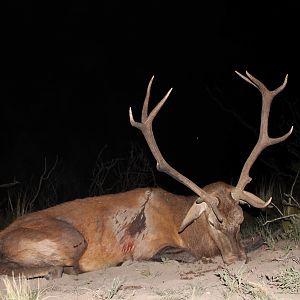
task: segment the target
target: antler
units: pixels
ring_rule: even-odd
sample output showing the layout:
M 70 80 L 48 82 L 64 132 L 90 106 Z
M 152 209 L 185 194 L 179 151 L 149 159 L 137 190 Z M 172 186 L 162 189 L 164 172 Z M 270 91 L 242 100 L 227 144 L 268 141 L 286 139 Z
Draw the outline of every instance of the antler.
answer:
M 285 140 L 289 137 L 293 130 L 293 125 L 287 134 L 277 138 L 270 138 L 268 134 L 268 122 L 270 109 L 272 102 L 273 98 L 282 91 L 285 87 L 287 83 L 288 76 L 287 74 L 285 78 L 283 84 L 276 89 L 272 91 L 268 90 L 266 86 L 260 81 L 246 71 L 246 76 L 243 75 L 236 71 L 235 71 L 240 77 L 255 87 L 259 90 L 262 96 L 262 101 L 261 120 L 259 137 L 257 142 L 251 153 L 245 163 L 241 172 L 239 180 L 236 186 L 232 192 L 232 197 L 237 201 L 245 201 L 255 207 L 261 208 L 266 207 L 270 204 L 272 197 L 266 202 L 265 202 L 255 195 L 248 192 L 244 191 L 245 186 L 250 182 L 252 178 L 248 175 L 253 164 L 256 160 L 260 153 L 267 147 L 281 142 Z
M 199 196 L 201 200 L 207 203 L 211 207 L 219 221 L 222 222 L 222 218 L 220 213 L 217 207 L 219 202 L 217 198 L 207 193 L 193 182 L 180 173 L 169 165 L 165 160 L 162 155 L 158 147 L 153 134 L 152 128 L 152 124 L 153 120 L 161 108 L 168 98 L 172 90 L 172 87 L 155 107 L 148 116 L 148 106 L 150 97 L 150 93 L 153 80 L 154 76 L 153 75 L 148 85 L 146 94 L 143 106 L 141 118 L 141 122 L 137 122 L 134 120 L 131 108 L 129 110 L 130 123 L 134 127 L 138 128 L 143 134 L 146 140 L 151 151 L 157 162 L 157 170 L 165 173 L 169 175 L 189 188 Z M 201 202 L 198 199 L 197 202 Z

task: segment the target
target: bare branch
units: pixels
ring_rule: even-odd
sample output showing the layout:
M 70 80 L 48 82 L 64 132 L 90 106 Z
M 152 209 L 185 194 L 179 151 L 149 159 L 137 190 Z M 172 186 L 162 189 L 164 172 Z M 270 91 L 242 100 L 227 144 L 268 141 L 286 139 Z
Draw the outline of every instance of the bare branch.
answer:
M 20 183 L 21 182 L 15 181 L 10 183 L 5 184 L 1 184 L 0 187 L 1 188 L 9 188 L 14 186 Z

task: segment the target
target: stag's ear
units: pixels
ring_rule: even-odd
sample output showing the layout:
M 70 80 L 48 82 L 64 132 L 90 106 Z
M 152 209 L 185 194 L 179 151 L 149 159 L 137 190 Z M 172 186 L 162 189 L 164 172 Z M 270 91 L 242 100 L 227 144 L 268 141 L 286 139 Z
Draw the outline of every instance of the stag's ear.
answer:
M 195 201 L 192 206 L 189 210 L 181 224 L 181 225 L 179 229 L 179 233 L 181 232 L 194 221 L 201 216 L 201 214 L 207 210 L 208 208 L 208 204 L 207 206 L 206 202 L 202 202 L 198 204 L 197 201 Z

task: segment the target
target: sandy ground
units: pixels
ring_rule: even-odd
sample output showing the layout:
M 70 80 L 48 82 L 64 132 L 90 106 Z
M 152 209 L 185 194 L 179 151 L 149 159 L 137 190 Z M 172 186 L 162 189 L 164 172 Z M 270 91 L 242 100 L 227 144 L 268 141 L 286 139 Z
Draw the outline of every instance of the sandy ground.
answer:
M 290 268 L 300 272 L 300 247 L 290 248 L 286 242 L 276 243 L 275 250 L 269 250 L 264 246 L 248 255 L 249 259 L 248 263 L 238 262 L 228 266 L 224 265 L 220 257 L 194 263 L 182 263 L 172 260 L 165 260 L 161 262 L 146 261 L 142 262 L 128 262 L 120 266 L 78 275 L 65 275 L 61 278 L 50 281 L 43 279 L 30 280 L 30 284 L 34 287 L 47 288 L 43 299 L 77 300 L 102 299 L 139 299 L 143 300 L 170 299 L 264 299 L 300 299 L 300 294 L 292 294 L 279 289 L 270 279 L 280 272 Z M 219 275 L 228 273 L 236 276 L 240 281 L 239 289 L 237 282 L 233 285 L 232 292 L 223 283 Z M 254 295 L 260 295 L 260 298 L 255 298 Z M 229 276 L 226 278 L 234 278 Z

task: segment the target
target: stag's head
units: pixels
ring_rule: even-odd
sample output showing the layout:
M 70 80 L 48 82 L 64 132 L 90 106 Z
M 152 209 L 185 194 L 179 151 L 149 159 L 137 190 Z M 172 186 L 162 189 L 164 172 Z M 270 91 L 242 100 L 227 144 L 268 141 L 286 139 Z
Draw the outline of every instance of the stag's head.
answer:
M 207 234 L 212 239 L 222 255 L 224 262 L 230 263 L 236 260 L 245 259 L 245 252 L 241 245 L 240 236 L 240 226 L 243 221 L 243 211 L 239 204 L 247 204 L 256 208 L 266 208 L 271 202 L 271 198 L 266 201 L 245 190 L 246 185 L 250 183 L 251 179 L 249 172 L 253 164 L 261 152 L 267 147 L 283 141 L 292 133 L 293 127 L 285 135 L 275 138 L 268 137 L 268 122 L 270 109 L 273 98 L 285 88 L 288 76 L 286 76 L 282 85 L 276 89 L 271 91 L 260 81 L 246 71 L 246 76 L 236 72 L 240 77 L 255 87 L 260 91 L 262 98 L 261 120 L 259 136 L 257 142 L 245 163 L 243 167 L 237 184 L 234 186 L 219 182 L 211 184 L 203 188 L 201 188 L 189 179 L 170 166 L 165 160 L 160 152 L 155 140 L 152 129 L 152 121 L 168 98 L 172 90 L 171 88 L 163 98 L 148 115 L 148 106 L 152 82 L 154 77 L 152 77 L 148 85 L 147 91 L 142 110 L 141 122 L 136 122 L 133 117 L 131 107 L 129 111 L 131 125 L 141 130 L 157 162 L 157 169 L 162 172 L 166 173 L 192 190 L 198 197 L 186 214 L 178 231 L 184 235 L 186 231 L 190 231 L 193 235 L 197 230 L 193 229 L 197 222 L 204 221 L 206 225 L 201 227 L 207 230 L 203 234 L 207 239 Z
M 194 245 L 190 248 L 196 248 L 198 253 L 204 253 L 204 256 L 213 256 L 217 254 L 221 254 L 224 262 L 228 264 L 238 260 L 245 260 L 246 258 L 245 250 L 241 244 L 240 233 L 240 226 L 244 219 L 243 211 L 239 203 L 231 197 L 232 186 L 223 182 L 215 182 L 204 187 L 203 190 L 218 199 L 218 203 L 217 207 L 218 211 L 218 216 L 223 219 L 220 221 L 214 212 L 211 206 L 198 198 L 192 205 L 182 222 L 179 231 L 183 237 L 190 241 L 194 241 L 198 245 Z

